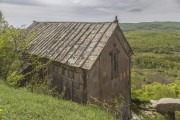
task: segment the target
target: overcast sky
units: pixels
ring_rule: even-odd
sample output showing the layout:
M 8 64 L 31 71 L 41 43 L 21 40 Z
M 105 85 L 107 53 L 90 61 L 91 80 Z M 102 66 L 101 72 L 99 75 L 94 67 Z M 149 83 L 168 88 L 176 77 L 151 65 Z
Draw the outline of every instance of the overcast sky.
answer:
M 9 22 L 11 24 L 17 27 L 18 26 L 25 25 L 27 26 L 32 23 L 33 20 L 40 21 L 91 21 L 95 22 L 104 21 L 113 21 L 117 14 L 120 23 L 129 22 L 136 22 L 159 21 L 180 21 L 180 0 L 0 0 L 0 9 L 3 13 L 5 17 Z

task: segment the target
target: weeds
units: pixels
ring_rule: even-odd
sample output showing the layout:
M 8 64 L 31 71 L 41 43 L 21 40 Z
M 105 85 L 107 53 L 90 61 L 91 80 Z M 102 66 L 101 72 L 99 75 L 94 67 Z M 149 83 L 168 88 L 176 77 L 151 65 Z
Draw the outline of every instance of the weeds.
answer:
M 111 114 L 116 118 L 120 120 L 124 119 L 123 118 L 124 110 L 123 112 L 125 105 L 125 104 L 123 96 L 120 94 L 115 97 L 111 98 L 110 98 L 106 100 L 103 100 L 103 101 L 96 99 L 98 98 L 91 97 L 93 101 L 92 101 L 94 104 L 94 106 L 98 107 L 103 110 Z

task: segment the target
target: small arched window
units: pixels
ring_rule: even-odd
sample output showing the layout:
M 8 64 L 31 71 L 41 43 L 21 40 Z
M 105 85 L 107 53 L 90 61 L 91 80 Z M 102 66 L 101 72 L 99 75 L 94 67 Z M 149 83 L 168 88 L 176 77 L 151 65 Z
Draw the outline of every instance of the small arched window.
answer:
M 118 76 L 119 70 L 119 52 L 120 52 L 118 48 L 116 48 L 116 44 L 114 44 L 114 49 L 110 52 L 111 58 L 111 77 L 112 79 Z

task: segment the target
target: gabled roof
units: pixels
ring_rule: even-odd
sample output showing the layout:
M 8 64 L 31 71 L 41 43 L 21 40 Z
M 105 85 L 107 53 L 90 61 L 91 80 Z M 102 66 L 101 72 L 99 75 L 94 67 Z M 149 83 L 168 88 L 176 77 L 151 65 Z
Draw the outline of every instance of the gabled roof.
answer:
M 36 33 L 35 38 L 31 43 L 29 49 L 30 54 L 40 55 L 43 57 L 65 64 L 76 67 L 79 67 L 85 69 L 90 69 L 102 51 L 113 32 L 118 25 L 117 23 L 113 22 L 96 23 L 74 22 L 35 22 L 30 26 L 28 27 L 28 31 L 32 32 L 33 30 Z

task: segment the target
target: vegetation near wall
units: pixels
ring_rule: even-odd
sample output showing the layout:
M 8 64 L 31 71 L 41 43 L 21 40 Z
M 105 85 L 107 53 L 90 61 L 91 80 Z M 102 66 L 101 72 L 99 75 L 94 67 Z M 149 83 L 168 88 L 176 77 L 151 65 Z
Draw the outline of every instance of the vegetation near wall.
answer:
M 42 83 L 42 79 L 39 75 L 40 70 L 46 66 L 49 62 L 50 61 L 44 62 L 42 62 L 40 56 L 34 56 L 27 54 L 27 50 L 28 46 L 32 39 L 33 39 L 34 35 L 33 33 L 29 34 L 28 35 L 28 31 L 23 28 L 14 28 L 13 26 L 9 26 L 8 22 L 3 18 L 2 14 L 1 12 L 0 27 L 0 78 L 7 84 L 11 86 L 17 87 L 17 84 L 19 80 L 25 79 L 26 76 L 30 76 L 29 79 L 31 79 L 28 84 L 28 89 L 33 92 L 36 86 L 37 85 L 39 85 L 39 83 Z M 29 63 L 30 65 L 31 64 L 31 71 L 26 74 L 22 73 L 23 69 L 25 69 Z M 37 86 L 37 87 L 41 87 L 39 86 Z
M 16 79 L 19 79 L 23 76 L 19 74 L 19 72 L 22 62 L 22 58 L 21 60 L 24 51 L 27 47 L 27 45 L 28 45 L 26 41 L 28 41 L 30 36 L 26 36 L 24 31 L 21 29 L 17 29 L 9 25 L 7 21 L 5 21 L 3 17 L 1 17 L 0 22 L 0 75 L 3 80 L 8 83 L 13 84 L 14 84 L 13 81 L 16 81 L 17 83 Z M 1 14 L 2 16 L 2 13 Z

